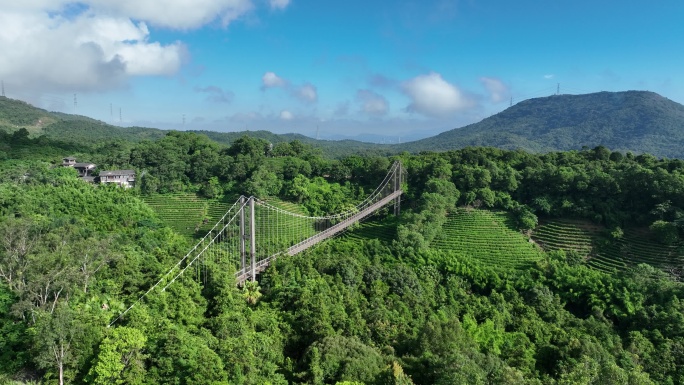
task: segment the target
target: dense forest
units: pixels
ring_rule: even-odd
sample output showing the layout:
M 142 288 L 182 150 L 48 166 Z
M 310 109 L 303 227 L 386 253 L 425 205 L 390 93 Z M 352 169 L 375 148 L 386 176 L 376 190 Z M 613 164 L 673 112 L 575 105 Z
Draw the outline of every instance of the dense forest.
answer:
M 679 282 L 682 258 L 673 258 L 668 270 L 641 263 L 623 271 L 599 271 L 588 266 L 586 256 L 571 250 L 539 250 L 541 259 L 516 269 L 487 265 L 460 250 L 432 247 L 449 215 L 459 210 L 502 210 L 511 218 L 510 225 L 525 240 L 543 219 L 566 218 L 589 221 L 606 229 L 606 242 L 617 241 L 631 228 L 645 228 L 657 243 L 680 249 L 684 232 L 684 162 L 609 150 L 605 147 L 541 154 L 477 147 L 441 153 L 399 154 L 391 157 L 353 155 L 331 160 L 321 150 L 298 140 L 278 142 L 244 136 L 224 145 L 196 133 L 170 132 L 158 139 L 133 142 L 122 140 L 81 146 L 19 131 L 0 133 L 0 380 L 9 383 L 186 384 L 684 384 L 684 286 Z M 245 194 L 294 202 L 311 215 L 333 213 L 364 198 L 380 182 L 395 159 L 407 169 L 402 215 L 398 218 L 381 211 L 374 220 L 393 229 L 391 240 L 338 237 L 294 257 L 278 259 L 255 283 L 236 286 L 233 267 L 219 260 L 208 262 L 201 274 L 184 276 L 164 291 L 154 290 L 122 318 L 108 326 L 188 251 L 194 241 L 173 231 L 145 201 L 146 197 L 183 192 L 218 201 Z M 73 169 L 56 167 L 67 154 L 98 164 L 99 169 L 134 168 L 140 176 L 133 190 L 82 182 Z M 508 258 L 505 249 L 496 258 Z

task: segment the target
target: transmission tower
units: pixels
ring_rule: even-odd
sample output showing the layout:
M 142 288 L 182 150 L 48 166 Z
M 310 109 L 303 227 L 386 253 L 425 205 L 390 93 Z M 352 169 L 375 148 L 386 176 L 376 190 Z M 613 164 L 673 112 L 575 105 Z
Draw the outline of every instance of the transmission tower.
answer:
M 559 95 L 560 93 L 560 83 L 557 83 L 557 88 L 556 95 Z
M 74 93 L 74 113 L 76 112 L 77 108 L 77 95 L 78 94 Z
M 121 108 L 119 108 L 119 112 L 120 124 L 122 123 L 122 115 Z
M 1 85 L 2 93 L 2 97 L 6 97 L 5 96 L 4 81 L 0 81 Z

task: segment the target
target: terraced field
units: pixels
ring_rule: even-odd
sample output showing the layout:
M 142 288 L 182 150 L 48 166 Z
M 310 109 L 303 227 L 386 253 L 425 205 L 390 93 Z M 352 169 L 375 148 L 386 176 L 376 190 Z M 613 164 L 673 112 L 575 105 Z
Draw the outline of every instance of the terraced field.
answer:
M 363 241 L 377 239 L 386 244 L 390 244 L 396 236 L 397 226 L 396 220 L 389 219 L 381 220 L 370 217 L 367 221 L 363 222 L 342 234 L 340 238 L 345 239 Z
M 440 235 L 436 237 L 431 246 L 436 249 L 456 251 L 493 268 L 512 269 L 523 268 L 532 264 L 542 256 L 541 250 L 534 243 L 530 242 L 518 231 L 512 226 L 510 217 L 504 212 L 470 209 L 472 210 L 459 209 L 449 215 Z
M 684 262 L 684 256 L 678 251 L 676 246 L 666 246 L 653 240 L 652 235 L 648 229 L 626 229 L 622 238 L 616 241 L 609 240 L 605 235 L 605 228 L 586 221 L 558 220 L 543 221 L 532 234 L 533 239 L 546 250 L 575 250 L 587 259 L 588 265 L 599 270 L 608 272 L 618 270 L 624 270 L 642 263 L 646 263 L 658 268 L 665 269 L 671 266 L 680 265 Z
M 546 250 L 573 250 L 584 256 L 589 256 L 593 251 L 593 239 L 596 232 L 601 230 L 598 228 L 588 228 L 584 226 L 588 223 L 584 222 L 561 220 L 541 221 L 539 225 L 532 234 L 532 239 Z
M 205 235 L 211 228 L 227 211 L 237 198 L 223 201 L 205 199 L 199 197 L 193 193 L 177 193 L 173 194 L 158 194 L 144 198 L 144 201 L 155 210 L 161 220 L 180 234 L 192 238 Z
M 305 209 L 300 205 L 294 202 L 284 201 L 274 197 L 270 197 L 263 200 L 267 203 L 284 210 L 294 213 L 302 215 L 308 215 Z

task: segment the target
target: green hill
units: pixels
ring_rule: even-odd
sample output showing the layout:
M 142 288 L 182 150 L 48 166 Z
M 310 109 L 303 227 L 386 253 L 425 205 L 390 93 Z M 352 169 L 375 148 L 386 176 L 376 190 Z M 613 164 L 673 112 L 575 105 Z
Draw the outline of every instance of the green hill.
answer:
M 526 100 L 480 122 L 446 132 L 430 138 L 404 144 L 395 148 L 412 152 L 452 150 L 469 146 L 488 146 L 506 149 L 522 149 L 534 152 L 580 149 L 585 146 L 594 147 L 601 145 L 613 150 L 652 154 L 659 157 L 684 158 L 684 106 L 652 92 L 640 91 L 621 92 L 603 92 L 580 95 L 557 95 Z
M 494 268 L 511 269 L 528 267 L 542 256 L 540 249 L 526 239 L 520 232 L 516 231 L 511 219 L 507 213 L 475 209 L 459 209 L 449 215 L 440 235 L 432 242 L 431 247 L 436 249 L 449 251 L 466 256 L 483 264 Z
M 132 142 L 139 142 L 143 140 L 156 140 L 166 135 L 169 131 L 155 128 L 143 127 L 123 127 L 111 125 L 85 116 L 53 112 L 35 107 L 25 102 L 4 97 L 0 97 L 0 130 L 11 133 L 25 127 L 33 137 L 43 135 L 51 139 L 82 145 L 89 145 L 114 140 Z M 252 137 L 264 139 L 272 143 L 289 142 L 295 140 L 321 148 L 326 157 L 337 158 L 352 154 L 387 155 L 393 151 L 387 146 L 350 140 L 336 141 L 317 140 L 300 134 L 276 134 L 265 130 L 234 132 L 198 131 L 189 131 L 204 135 L 221 144 L 229 145 L 235 140 L 245 135 Z

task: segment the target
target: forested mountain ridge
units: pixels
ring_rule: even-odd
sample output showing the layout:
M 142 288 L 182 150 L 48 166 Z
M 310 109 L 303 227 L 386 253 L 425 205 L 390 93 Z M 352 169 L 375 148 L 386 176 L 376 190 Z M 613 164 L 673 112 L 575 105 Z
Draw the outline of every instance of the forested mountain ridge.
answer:
M 526 100 L 480 122 L 445 132 L 436 136 L 399 145 L 385 145 L 348 140 L 338 141 L 317 140 L 300 134 L 276 134 L 263 130 L 239 132 L 190 131 L 202 134 L 223 145 L 229 145 L 243 135 L 263 139 L 275 144 L 295 140 L 322 148 L 326 157 L 339 158 L 352 154 L 387 155 L 404 151 L 416 153 L 422 151 L 446 151 L 471 146 L 484 146 L 540 152 L 559 151 L 603 146 L 620 152 L 647 153 L 660 157 L 684 158 L 684 106 L 654 93 L 645 91 L 627 91 L 623 92 L 603 92 L 580 95 L 557 95 Z M 154 140 L 163 137 L 168 131 L 153 128 L 116 126 L 82 116 L 50 112 L 7 98 L 0 98 L 0 128 L 11 132 L 24 127 L 33 135 L 42 135 L 62 141 L 87 145 L 116 140 L 135 143 L 144 140 Z
M 123 127 L 110 124 L 84 116 L 49 111 L 35 107 L 25 102 L 4 97 L 0 97 L 0 131 L 4 130 L 10 134 L 24 128 L 31 137 L 44 136 L 61 142 L 93 147 L 111 141 L 136 143 L 145 140 L 154 140 L 162 138 L 170 131 L 155 128 L 143 127 Z M 234 132 L 222 132 L 190 129 L 186 131 L 205 135 L 222 145 L 230 145 L 237 139 L 246 135 L 250 137 L 262 139 L 274 144 L 296 140 L 322 148 L 327 156 L 334 158 L 356 153 L 388 154 L 392 150 L 388 147 L 382 145 L 349 140 L 336 141 L 318 140 L 299 134 L 276 134 L 265 130 Z
M 626 91 L 622 92 L 603 92 L 580 95 L 559 95 L 525 100 L 499 113 L 474 124 L 448 131 L 433 137 L 400 145 L 397 149 L 413 152 L 426 150 L 441 151 L 462 148 L 468 146 L 488 146 L 506 149 L 522 149 L 527 151 L 542 152 L 590 148 L 601 145 L 617 151 L 652 154 L 658 157 L 684 158 L 684 106 L 652 92 L 642 91 Z

